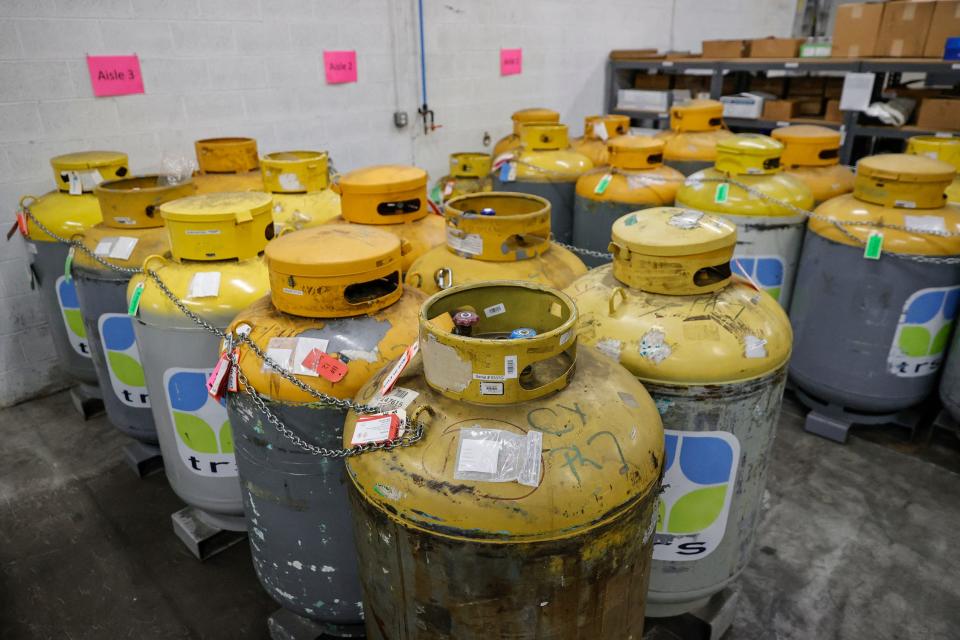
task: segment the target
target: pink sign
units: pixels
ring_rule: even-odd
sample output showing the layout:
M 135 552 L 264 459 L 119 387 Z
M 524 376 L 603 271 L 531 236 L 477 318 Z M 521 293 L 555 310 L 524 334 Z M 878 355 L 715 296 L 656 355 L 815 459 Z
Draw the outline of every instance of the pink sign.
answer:
M 500 49 L 500 71 L 502 76 L 521 74 L 522 70 L 522 49 L 518 48 L 516 49 Z
M 98 97 L 145 93 L 138 55 L 128 55 L 126 56 L 86 56 L 94 95 Z
M 329 84 L 349 83 L 357 81 L 357 74 L 356 51 L 324 51 L 324 62 L 326 81 Z

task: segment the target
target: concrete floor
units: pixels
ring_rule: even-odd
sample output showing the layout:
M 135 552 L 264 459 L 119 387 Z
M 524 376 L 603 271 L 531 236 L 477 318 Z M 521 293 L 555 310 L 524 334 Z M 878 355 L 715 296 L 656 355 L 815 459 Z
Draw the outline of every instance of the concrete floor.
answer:
M 0 638 L 5 640 L 151 638 L 232 639 L 267 638 L 265 618 L 276 607 L 255 579 L 246 545 L 241 543 L 201 565 L 172 534 L 169 515 L 182 506 L 159 473 L 140 481 L 120 460 L 124 439 L 102 417 L 84 423 L 75 415 L 66 393 L 0 411 Z M 960 558 L 953 548 L 960 536 L 960 449 L 951 435 L 944 443 L 926 438 L 908 444 L 904 435 L 855 437 L 844 447 L 804 433 L 799 406 L 788 400 L 781 420 L 759 542 L 752 563 L 741 579 L 742 597 L 730 639 L 946 639 L 960 637 Z

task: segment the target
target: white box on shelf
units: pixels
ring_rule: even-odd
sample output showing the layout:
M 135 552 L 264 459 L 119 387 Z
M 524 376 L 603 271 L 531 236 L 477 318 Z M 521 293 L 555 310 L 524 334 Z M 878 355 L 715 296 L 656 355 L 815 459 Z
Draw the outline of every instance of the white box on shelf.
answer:
M 734 95 L 726 96 L 721 96 L 720 100 L 723 105 L 723 117 L 728 118 L 758 119 L 762 115 L 765 98 L 764 94 L 752 93 L 742 93 Z

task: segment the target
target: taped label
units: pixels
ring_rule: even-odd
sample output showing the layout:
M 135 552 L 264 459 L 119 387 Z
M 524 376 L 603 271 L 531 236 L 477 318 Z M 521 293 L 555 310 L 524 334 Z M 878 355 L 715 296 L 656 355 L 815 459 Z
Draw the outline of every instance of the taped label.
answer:
M 491 317 L 505 313 L 506 309 L 504 303 L 500 303 L 495 305 L 488 307 L 484 309 L 484 313 L 486 317 Z

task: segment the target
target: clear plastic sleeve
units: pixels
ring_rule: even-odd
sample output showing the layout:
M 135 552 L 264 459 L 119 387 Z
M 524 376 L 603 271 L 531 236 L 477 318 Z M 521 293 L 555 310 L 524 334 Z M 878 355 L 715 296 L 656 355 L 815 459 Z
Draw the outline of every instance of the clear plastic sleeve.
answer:
M 492 482 L 509 482 L 514 481 L 527 486 L 538 486 L 540 478 L 542 447 L 542 433 L 538 431 L 530 431 L 525 434 L 516 434 L 502 430 L 475 428 L 461 428 L 454 477 L 459 480 L 468 480 Z

